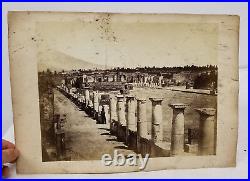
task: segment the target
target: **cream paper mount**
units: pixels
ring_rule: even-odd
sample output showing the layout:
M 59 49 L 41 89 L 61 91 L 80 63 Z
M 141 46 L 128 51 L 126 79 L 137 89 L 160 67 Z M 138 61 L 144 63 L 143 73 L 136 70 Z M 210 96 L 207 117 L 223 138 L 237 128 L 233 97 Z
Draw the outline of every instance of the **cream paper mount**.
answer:
M 107 173 L 141 171 L 139 157 L 137 157 L 137 165 L 129 165 L 117 166 L 113 164 L 105 166 L 102 160 L 103 155 L 108 154 L 114 159 L 115 152 L 124 156 L 126 160 L 130 158 L 135 154 L 144 158 L 149 154 L 149 158 L 143 171 L 170 169 L 220 167 L 231 167 L 236 165 L 236 153 L 238 122 L 238 81 L 239 17 L 228 15 L 155 14 L 117 14 L 95 13 L 45 12 L 8 12 L 10 73 L 16 145 L 20 151 L 21 155 L 17 162 L 17 173 Z

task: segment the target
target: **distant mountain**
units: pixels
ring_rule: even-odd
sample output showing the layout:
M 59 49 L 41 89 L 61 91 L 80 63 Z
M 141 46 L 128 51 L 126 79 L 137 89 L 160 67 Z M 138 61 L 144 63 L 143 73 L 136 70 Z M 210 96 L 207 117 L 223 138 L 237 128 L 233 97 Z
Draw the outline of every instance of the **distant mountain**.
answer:
M 48 69 L 50 69 L 52 71 L 60 71 L 64 70 L 66 71 L 74 69 L 78 70 L 79 69 L 96 69 L 96 68 L 100 69 L 104 69 L 105 67 L 104 65 L 100 65 L 91 63 L 84 60 L 78 59 L 64 53 L 58 51 L 54 51 L 50 50 L 49 51 L 43 52 L 39 52 L 37 56 L 38 56 L 38 71 L 45 71 Z

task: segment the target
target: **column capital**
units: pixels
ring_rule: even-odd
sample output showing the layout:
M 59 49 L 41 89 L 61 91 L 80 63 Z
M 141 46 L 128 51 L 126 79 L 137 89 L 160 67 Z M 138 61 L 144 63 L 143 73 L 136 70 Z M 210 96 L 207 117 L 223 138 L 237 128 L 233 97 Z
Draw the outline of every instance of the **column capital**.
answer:
M 216 109 L 212 108 L 197 108 L 195 109 L 198 113 L 209 116 L 214 116 L 216 113 Z
M 163 98 L 159 97 L 150 97 L 149 100 L 153 102 L 160 103 L 163 101 Z
M 146 103 L 146 98 L 137 98 L 137 101 L 142 103 Z
M 122 95 L 117 95 L 116 97 L 118 102 L 122 102 L 124 98 L 124 96 Z
M 84 87 L 84 89 L 90 89 L 90 87 Z
M 172 103 L 174 104 L 169 104 L 169 108 L 170 107 L 173 109 L 186 109 L 184 108 L 188 107 L 188 105 L 183 103 Z
M 134 100 L 136 98 L 132 95 L 127 95 L 126 97 L 128 102 L 128 100 Z

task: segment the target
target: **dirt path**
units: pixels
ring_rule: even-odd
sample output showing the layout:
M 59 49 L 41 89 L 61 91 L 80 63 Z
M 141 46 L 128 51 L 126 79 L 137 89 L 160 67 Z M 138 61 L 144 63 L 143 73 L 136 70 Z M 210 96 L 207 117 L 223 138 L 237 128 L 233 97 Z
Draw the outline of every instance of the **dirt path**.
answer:
M 67 121 L 65 127 L 65 134 L 66 154 L 67 160 L 100 160 L 103 154 L 107 153 L 113 156 L 114 150 L 118 150 L 119 153 L 123 153 L 125 156 L 131 153 L 135 152 L 131 150 L 128 150 L 126 146 L 121 142 L 117 141 L 115 136 L 110 135 L 109 132 L 108 125 L 98 124 L 83 111 L 79 110 L 73 103 L 58 91 L 56 89 L 55 94 L 55 111 L 60 114 L 66 114 L 66 119 Z

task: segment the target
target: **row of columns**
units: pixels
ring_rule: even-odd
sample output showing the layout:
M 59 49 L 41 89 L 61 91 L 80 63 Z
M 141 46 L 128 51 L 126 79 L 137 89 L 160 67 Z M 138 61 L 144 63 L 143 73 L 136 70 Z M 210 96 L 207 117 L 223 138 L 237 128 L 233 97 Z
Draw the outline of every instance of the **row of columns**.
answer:
M 146 104 L 147 100 L 142 98 L 135 99 L 135 97 L 131 96 L 126 96 L 127 110 L 127 118 L 125 118 L 125 97 L 121 95 L 117 95 L 117 103 L 113 96 L 110 100 L 110 116 L 112 121 L 118 121 L 119 124 L 123 126 L 126 125 L 127 129 L 128 130 L 136 131 L 139 138 L 148 138 L 147 127 L 147 109 Z M 205 108 L 201 109 L 195 109 L 200 115 L 200 129 L 199 127 L 200 137 L 198 143 L 198 155 L 210 155 L 215 154 L 216 132 L 216 127 L 215 116 L 216 110 L 212 108 Z M 171 139 L 171 155 L 180 155 L 184 153 L 184 110 L 189 105 L 183 104 L 168 104 L 173 110 L 172 126 Z M 163 128 L 162 123 L 163 119 L 162 104 L 163 98 L 149 98 L 152 103 L 152 123 L 151 139 L 153 143 L 159 143 L 163 141 Z M 137 119 L 136 121 L 135 113 L 136 107 L 135 100 L 137 100 Z M 139 144 L 139 139 L 138 139 L 137 144 Z
M 71 91 L 66 91 L 67 89 L 66 90 L 64 86 L 60 87 L 58 87 L 58 88 L 71 98 L 74 103 L 82 109 L 86 111 L 87 114 L 94 118 L 97 122 L 98 123 L 107 124 L 105 123 L 109 122 L 109 105 L 104 105 L 106 104 L 100 105 L 101 94 L 97 91 L 93 91 L 91 96 L 89 87 L 86 87 L 82 90 L 78 90 L 78 93 L 74 93 Z
M 93 100 L 90 99 L 90 95 L 89 88 L 85 88 L 83 97 L 85 101 L 85 106 L 92 106 L 96 115 L 102 109 L 104 110 L 106 119 L 111 120 L 106 122 L 110 124 L 110 128 L 111 132 L 117 133 L 122 127 L 126 127 L 126 139 L 129 134 L 129 130 L 136 132 L 138 138 L 137 141 L 138 147 L 140 143 L 139 138 L 147 138 L 149 137 L 147 129 L 147 100 L 142 98 L 136 98 L 131 95 L 125 96 L 121 95 L 113 96 L 115 95 L 110 95 L 109 105 L 103 105 L 103 109 L 99 107 L 99 93 L 96 91 L 93 92 Z M 215 117 L 216 113 L 216 110 L 212 108 L 204 108 L 200 109 L 194 109 L 199 113 L 200 117 L 199 133 L 198 148 L 198 154 L 203 155 L 208 155 L 215 154 L 216 134 L 216 121 Z M 171 140 L 171 155 L 179 155 L 183 154 L 184 150 L 184 110 L 188 105 L 180 103 L 178 104 L 169 104 L 173 111 L 172 123 Z M 152 127 L 151 134 L 151 139 L 153 143 L 159 143 L 163 141 L 163 128 L 162 123 L 163 119 L 162 104 L 163 98 L 148 98 L 152 103 L 152 117 L 151 121 Z M 137 108 L 137 119 L 136 116 L 136 106 Z M 125 114 L 125 109 L 127 110 L 127 114 Z M 112 124 L 116 122 L 119 124 Z
M 142 87 L 157 88 L 162 87 L 162 84 L 161 83 L 157 83 L 151 82 L 150 83 L 138 82 L 139 83 L 134 83 L 132 84 L 136 87 Z
M 129 128 L 128 129 L 133 131 L 137 131 L 139 136 L 142 137 L 146 138 L 148 134 L 147 131 L 147 112 L 146 99 L 141 98 L 135 99 L 136 98 L 132 96 L 128 96 L 126 97 L 127 109 L 127 118 L 126 120 L 125 113 L 125 98 L 123 95 L 119 95 L 115 98 L 117 98 L 117 104 L 114 97 L 113 96 L 110 100 L 110 114 L 111 120 L 115 121 L 117 120 L 121 125 L 125 125 Z M 152 110 L 153 108 L 152 115 L 152 139 L 155 143 L 163 140 L 162 119 L 162 106 L 161 104 L 163 99 L 161 98 L 149 98 L 152 102 Z M 136 107 L 135 100 L 137 100 L 137 119 L 136 121 L 135 113 Z M 117 113 L 116 115 L 116 111 L 117 109 Z

